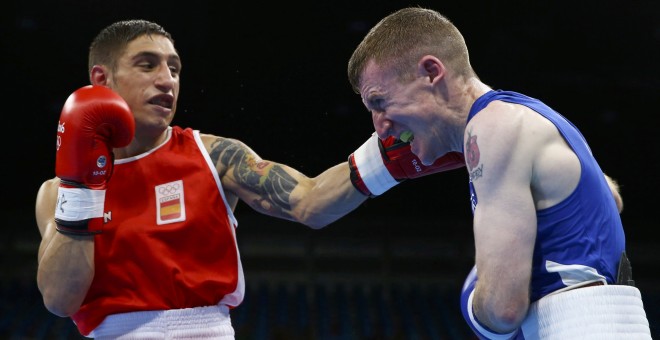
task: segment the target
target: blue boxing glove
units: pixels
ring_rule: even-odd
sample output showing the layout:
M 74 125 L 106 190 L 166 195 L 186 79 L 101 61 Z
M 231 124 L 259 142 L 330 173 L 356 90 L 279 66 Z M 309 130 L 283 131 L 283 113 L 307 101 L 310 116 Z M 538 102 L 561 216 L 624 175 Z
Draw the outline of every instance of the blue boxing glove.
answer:
M 478 278 L 476 264 L 470 272 L 464 282 L 462 289 L 460 302 L 462 314 L 465 320 L 476 335 L 483 340 L 502 340 L 525 339 L 519 336 L 519 329 L 511 333 L 503 334 L 494 332 L 479 322 L 473 312 L 472 304 L 473 300 L 474 292 Z

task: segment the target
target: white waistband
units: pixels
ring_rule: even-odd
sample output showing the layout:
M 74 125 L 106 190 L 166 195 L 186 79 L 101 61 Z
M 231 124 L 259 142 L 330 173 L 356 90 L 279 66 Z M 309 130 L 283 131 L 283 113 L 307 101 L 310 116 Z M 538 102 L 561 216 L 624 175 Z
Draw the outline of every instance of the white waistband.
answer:
M 233 339 L 234 333 L 229 313 L 229 308 L 224 305 L 169 310 L 132 312 L 110 315 L 88 336 L 98 339 L 106 338 L 111 339 L 127 339 L 131 338 L 150 339 L 169 339 L 191 337 L 204 335 L 208 337 Z
M 599 339 L 651 339 L 649 324 L 644 310 L 640 291 L 636 287 L 619 285 L 606 285 L 580 288 L 544 297 L 531 305 L 527 317 L 521 327 L 526 339 Z

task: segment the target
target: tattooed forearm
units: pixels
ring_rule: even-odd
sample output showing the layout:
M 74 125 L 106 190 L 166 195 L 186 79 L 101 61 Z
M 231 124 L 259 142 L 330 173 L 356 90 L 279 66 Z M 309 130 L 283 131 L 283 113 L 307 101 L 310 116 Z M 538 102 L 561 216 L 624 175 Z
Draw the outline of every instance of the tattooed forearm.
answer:
M 217 166 L 218 162 L 226 168 L 233 168 L 233 174 L 240 185 L 261 196 L 261 198 L 252 202 L 246 202 L 261 210 L 266 210 L 272 213 L 277 213 L 285 217 L 291 217 L 287 212 L 291 210 L 290 201 L 290 194 L 298 182 L 280 166 L 266 161 L 258 161 L 238 143 L 223 138 L 219 138 L 212 144 L 210 155 L 213 162 Z

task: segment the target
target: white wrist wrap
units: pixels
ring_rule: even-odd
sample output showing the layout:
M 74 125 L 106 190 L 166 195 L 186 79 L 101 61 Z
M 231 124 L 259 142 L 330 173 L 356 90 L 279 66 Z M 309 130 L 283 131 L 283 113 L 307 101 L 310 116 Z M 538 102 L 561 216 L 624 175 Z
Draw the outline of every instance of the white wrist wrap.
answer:
M 354 159 L 361 178 L 366 186 L 373 195 L 380 195 L 400 182 L 393 178 L 384 163 L 379 146 L 378 136 L 374 133 L 367 141 L 354 152 Z
M 93 190 L 81 188 L 71 188 L 59 187 L 55 214 L 55 218 L 64 221 L 79 221 L 103 216 L 103 212 L 105 196 L 105 190 Z

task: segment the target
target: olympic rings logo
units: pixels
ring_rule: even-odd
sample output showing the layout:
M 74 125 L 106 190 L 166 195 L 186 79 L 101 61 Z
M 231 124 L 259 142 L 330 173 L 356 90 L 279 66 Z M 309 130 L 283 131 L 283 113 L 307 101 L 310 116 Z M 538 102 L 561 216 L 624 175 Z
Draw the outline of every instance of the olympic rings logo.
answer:
M 176 193 L 180 188 L 180 187 L 179 183 L 171 183 L 173 184 L 168 184 L 164 186 L 160 186 L 158 189 L 159 194 L 164 195 L 170 195 Z

